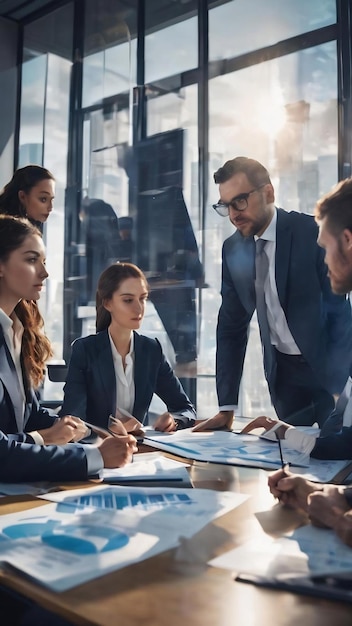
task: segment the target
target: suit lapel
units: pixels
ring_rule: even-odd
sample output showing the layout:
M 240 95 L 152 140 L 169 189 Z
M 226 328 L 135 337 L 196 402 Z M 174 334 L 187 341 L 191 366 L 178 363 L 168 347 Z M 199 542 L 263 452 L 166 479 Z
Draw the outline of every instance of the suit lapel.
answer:
M 135 398 L 133 412 L 134 415 L 138 414 L 141 406 L 144 406 L 145 402 L 142 401 L 145 396 L 146 385 L 148 378 L 145 371 L 146 365 L 146 356 L 143 352 L 142 347 L 142 338 L 138 334 L 134 332 L 134 372 L 135 394 Z
M 16 399 L 20 399 L 22 395 L 19 386 L 16 369 L 10 354 L 6 345 L 4 337 L 1 328 L 0 341 L 0 365 L 1 379 L 11 399 L 13 408 L 13 414 L 16 427 L 16 430 L 22 430 L 22 424 L 17 423 L 15 407 L 16 405 Z M 21 405 L 17 405 L 17 411 L 21 411 Z M 21 419 L 19 415 L 17 419 Z
M 292 238 L 292 233 L 288 219 L 288 215 L 283 209 L 278 209 L 277 216 L 276 239 L 275 270 L 276 282 L 279 300 L 284 311 L 286 312 L 287 292 L 287 288 L 289 287 L 288 274 L 290 261 Z
M 115 413 L 116 407 L 116 385 L 115 372 L 108 331 L 106 331 L 98 335 L 97 365 L 101 381 L 102 395 L 104 398 L 104 402 L 108 408 L 108 412 Z
M 255 246 L 253 237 L 244 237 L 237 231 L 232 239 L 228 240 L 228 244 L 225 248 L 226 261 L 234 284 L 243 305 L 249 314 L 252 315 L 255 307 L 255 291 L 254 287 L 255 269 Z

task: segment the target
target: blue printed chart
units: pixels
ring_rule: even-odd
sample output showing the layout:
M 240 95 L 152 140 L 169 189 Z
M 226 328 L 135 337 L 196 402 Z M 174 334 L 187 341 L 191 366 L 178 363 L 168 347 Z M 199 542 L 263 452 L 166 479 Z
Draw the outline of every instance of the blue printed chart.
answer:
M 190 428 L 173 433 L 149 436 L 145 438 L 148 445 L 175 455 L 185 458 L 214 463 L 254 467 L 271 470 L 277 469 L 281 467 L 279 447 L 276 441 L 272 441 L 250 434 L 243 434 L 223 431 L 205 432 L 193 432 Z M 283 440 L 282 445 L 284 461 L 290 464 L 295 472 L 303 474 L 313 480 L 326 482 L 330 480 L 351 461 L 320 461 L 309 457 L 287 447 Z
M 206 490 L 145 488 L 118 486 L 101 487 L 48 494 L 44 497 L 54 501 L 36 510 L 26 511 L 15 514 L 0 516 L 0 563 L 9 564 L 44 585 L 56 591 L 62 591 L 107 573 L 148 558 L 178 545 L 180 536 L 190 537 L 212 520 L 238 506 L 248 498 L 244 495 Z

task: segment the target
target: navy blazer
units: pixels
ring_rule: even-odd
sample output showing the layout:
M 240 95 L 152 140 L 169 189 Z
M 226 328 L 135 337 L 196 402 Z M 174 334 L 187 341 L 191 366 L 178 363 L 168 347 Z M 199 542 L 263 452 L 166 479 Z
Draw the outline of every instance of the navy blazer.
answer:
M 0 482 L 22 482 L 47 481 L 65 482 L 70 481 L 84 481 L 88 479 L 87 460 L 83 446 L 75 445 L 62 447 L 53 445 L 45 446 L 19 442 L 14 435 L 7 435 L 0 431 Z
M 73 343 L 72 350 L 64 392 L 64 400 L 60 415 L 71 414 L 98 426 L 107 427 L 109 414 L 114 415 L 116 410 L 116 387 L 115 372 L 109 336 L 107 329 L 94 335 L 78 339 Z M 195 411 L 177 378 L 166 360 L 159 342 L 134 332 L 134 368 L 135 400 L 132 414 L 142 423 L 147 424 L 147 416 L 153 393 L 157 394 L 165 403 L 170 413 L 181 413 L 188 410 L 195 416 Z
M 6 482 L 53 481 L 73 481 L 86 480 L 88 476 L 86 455 L 83 447 L 78 445 L 62 447 L 54 446 L 41 446 L 33 444 L 33 440 L 27 433 L 16 433 L 17 429 L 13 401 L 19 395 L 17 376 L 11 356 L 6 345 L 1 325 L 0 326 L 0 481 Z M 46 410 L 39 408 L 38 402 L 33 391 L 28 389 L 25 407 L 25 430 L 34 430 L 47 428 L 53 425 L 53 419 Z
M 352 427 L 343 427 L 340 432 L 318 437 L 311 453 L 312 457 L 320 459 L 348 460 L 352 459 Z
M 24 432 L 18 434 L 13 403 L 13 399 L 20 396 L 17 373 L 11 356 L 6 344 L 1 325 L 0 326 L 0 429 L 4 434 L 12 433 L 14 440 L 31 443 L 33 443 L 33 439 L 27 433 L 31 431 L 49 428 L 53 425 L 54 419 L 47 410 L 39 407 L 38 401 L 32 389 L 26 389 L 26 399 L 24 411 Z
M 289 329 L 300 351 L 315 373 L 321 385 L 331 393 L 341 393 L 349 374 L 352 343 L 351 308 L 346 296 L 339 296 L 332 293 L 324 259 L 325 253 L 317 244 L 318 228 L 313 217 L 293 211 L 289 213 L 277 208 L 277 230 L 275 264 L 276 282 L 279 300 L 285 314 Z M 238 230 L 223 244 L 222 279 L 222 302 L 219 312 L 217 330 L 217 387 L 219 406 L 234 405 L 238 403 L 238 395 L 248 337 L 248 327 L 256 306 L 255 285 L 255 245 L 253 237 L 244 238 Z M 274 392 L 276 369 L 275 353 L 270 344 L 263 345 L 264 368 L 270 391 Z

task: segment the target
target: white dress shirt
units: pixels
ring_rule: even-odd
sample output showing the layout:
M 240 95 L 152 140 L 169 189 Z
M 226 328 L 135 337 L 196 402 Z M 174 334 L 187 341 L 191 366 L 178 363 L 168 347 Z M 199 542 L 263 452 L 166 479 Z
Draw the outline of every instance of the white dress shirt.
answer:
M 116 408 L 125 410 L 132 414 L 135 398 L 134 369 L 134 337 L 132 332 L 131 335 L 130 349 L 125 358 L 126 367 L 124 367 L 121 355 L 117 350 L 109 331 L 108 331 L 114 364 L 116 384 Z
M 264 285 L 265 299 L 267 310 L 267 317 L 270 331 L 271 343 L 279 351 L 286 354 L 300 355 L 300 351 L 293 338 L 288 326 L 287 321 L 279 300 L 276 283 L 275 270 L 276 237 L 277 215 L 277 209 L 275 209 L 272 220 L 260 238 L 267 241 L 264 251 L 268 258 L 269 262 L 269 271 Z M 238 406 L 232 405 L 224 405 L 219 407 L 220 411 L 232 410 L 237 411 Z M 258 238 L 255 234 L 254 238 L 256 242 Z
M 24 329 L 22 324 L 14 312 L 10 318 L 1 308 L 0 310 L 0 323 L 2 327 L 6 344 L 13 361 L 17 375 L 18 392 L 18 396 L 11 398 L 14 409 L 17 428 L 17 432 L 23 432 L 24 428 L 24 412 L 26 399 L 21 364 L 21 356 L 22 338 Z
M 18 391 L 18 396 L 10 398 L 14 407 L 17 430 L 20 433 L 24 432 L 24 414 L 26 398 L 24 386 L 22 369 L 21 364 L 21 358 L 22 340 L 24 329 L 21 322 L 15 313 L 12 313 L 10 318 L 0 307 L 0 323 L 2 327 L 5 340 L 14 364 L 17 375 Z M 28 434 L 33 438 L 34 442 L 40 445 L 44 445 L 44 441 L 41 435 L 37 431 L 33 431 Z
M 275 209 L 273 217 L 270 223 L 260 238 L 267 241 L 264 251 L 268 258 L 269 262 L 269 271 L 264 286 L 265 298 L 267 309 L 267 315 L 272 345 L 276 347 L 278 351 L 286 354 L 299 355 L 300 351 L 293 338 L 288 326 L 287 321 L 279 300 L 276 283 L 275 270 L 276 237 L 277 215 L 277 210 Z M 253 236 L 257 240 L 257 236 Z

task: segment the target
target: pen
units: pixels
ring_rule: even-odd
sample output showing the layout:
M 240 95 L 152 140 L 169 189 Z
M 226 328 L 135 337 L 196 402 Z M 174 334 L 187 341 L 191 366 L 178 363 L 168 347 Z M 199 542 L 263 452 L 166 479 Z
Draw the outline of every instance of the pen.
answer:
M 283 471 L 286 472 L 286 471 L 289 467 L 289 464 L 284 462 L 282 450 L 281 440 L 279 437 L 277 431 L 276 434 L 275 432 L 276 436 L 278 442 L 280 458 L 281 466 Z
M 142 478 L 144 477 L 138 478 L 130 478 L 126 477 L 126 478 L 121 477 L 121 478 L 115 477 L 117 478 L 108 478 L 104 479 L 104 482 L 113 483 L 131 484 L 136 483 L 170 483 L 168 482 L 177 483 L 182 483 L 185 481 L 181 478 Z
M 104 439 L 104 438 L 113 436 L 115 437 L 119 435 L 117 434 L 124 436 L 128 434 L 123 425 L 121 423 L 120 433 L 115 433 L 111 430 L 106 429 L 102 427 L 99 427 L 93 424 L 86 421 L 85 420 L 84 424 L 99 436 Z M 111 416 L 109 416 L 113 418 L 114 422 L 117 420 Z M 132 457 L 131 462 L 133 462 L 133 454 Z

